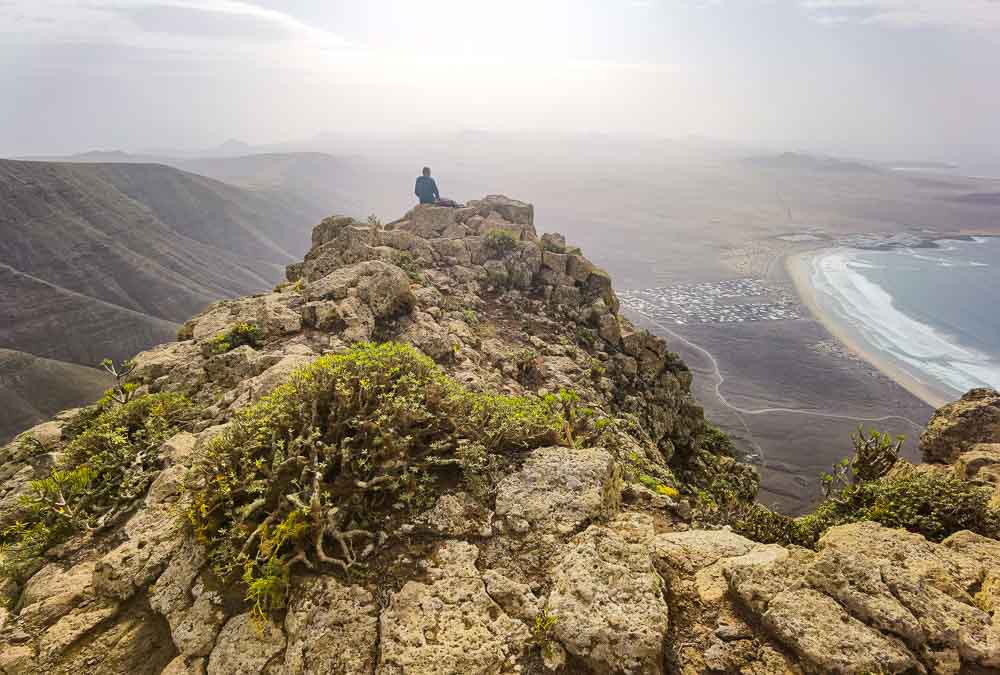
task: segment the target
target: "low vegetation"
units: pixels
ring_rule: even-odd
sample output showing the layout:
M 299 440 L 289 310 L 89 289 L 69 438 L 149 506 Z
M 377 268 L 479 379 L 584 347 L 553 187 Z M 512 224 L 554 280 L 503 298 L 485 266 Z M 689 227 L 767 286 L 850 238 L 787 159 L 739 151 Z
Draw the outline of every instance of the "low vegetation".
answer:
M 553 444 L 573 445 L 598 429 L 593 417 L 579 410 L 569 392 L 539 398 L 472 393 L 447 376 L 433 361 L 406 344 L 361 344 L 344 353 L 325 355 L 293 374 L 290 380 L 258 403 L 237 413 L 228 431 L 211 442 L 189 477 L 190 508 L 186 514 L 198 539 L 207 547 L 214 570 L 227 580 L 243 579 L 248 601 L 260 616 L 283 605 L 292 566 L 336 568 L 347 574 L 364 574 L 376 540 L 417 511 L 426 508 L 444 481 L 464 480 L 474 494 L 487 497 L 515 453 Z
M 44 551 L 76 532 L 100 530 L 113 524 L 133 507 L 146 490 L 160 468 L 158 450 L 161 444 L 189 421 L 192 411 L 190 403 L 180 394 L 148 394 L 121 401 L 113 388 L 97 405 L 85 411 L 67 431 L 69 440 L 58 463 L 46 477 L 31 482 L 29 492 L 22 499 L 21 505 L 26 516 L 0 534 L 0 576 L 19 580 L 36 568 Z
M 494 229 L 486 232 L 483 236 L 484 243 L 488 251 L 494 255 L 499 256 L 503 255 L 515 249 L 517 245 L 517 241 L 511 232 L 504 230 Z
M 423 271 L 423 267 L 418 259 L 411 254 L 405 251 L 397 251 L 392 257 L 392 263 L 404 271 L 412 282 L 422 284 L 426 282 Z
M 259 327 L 254 324 L 246 322 L 240 322 L 227 331 L 216 336 L 210 342 L 210 351 L 214 354 L 222 354 L 244 345 L 256 348 L 259 344 L 261 336 Z
M 893 439 L 888 434 L 860 429 L 853 437 L 855 455 L 835 465 L 831 473 L 820 476 L 824 499 L 812 513 L 796 518 L 778 514 L 759 504 L 730 509 L 722 519 L 731 522 L 735 531 L 757 541 L 814 547 L 823 533 L 831 527 L 859 521 L 875 521 L 887 527 L 900 528 L 920 534 L 932 541 L 940 541 L 957 531 L 968 530 L 995 538 L 1000 536 L 1000 511 L 989 506 L 992 491 L 956 477 L 947 471 L 901 464 L 898 457 L 902 439 Z
M 532 638 L 543 654 L 548 655 L 552 649 L 553 643 L 552 632 L 558 622 L 558 618 L 556 615 L 549 613 L 547 609 L 543 609 L 535 616 L 532 628 Z

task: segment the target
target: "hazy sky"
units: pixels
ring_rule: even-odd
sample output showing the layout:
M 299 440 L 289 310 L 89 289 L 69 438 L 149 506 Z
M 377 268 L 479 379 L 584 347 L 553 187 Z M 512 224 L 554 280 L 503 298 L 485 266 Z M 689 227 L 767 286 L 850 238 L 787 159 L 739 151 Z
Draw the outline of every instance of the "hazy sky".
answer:
M 233 137 L 257 144 L 305 138 L 324 132 L 407 134 L 420 131 L 538 129 L 672 137 L 691 134 L 845 153 L 947 158 L 970 153 L 1000 157 L 1000 0 L 351 0 L 0 0 L 0 155 L 59 153 L 95 148 L 202 147 Z

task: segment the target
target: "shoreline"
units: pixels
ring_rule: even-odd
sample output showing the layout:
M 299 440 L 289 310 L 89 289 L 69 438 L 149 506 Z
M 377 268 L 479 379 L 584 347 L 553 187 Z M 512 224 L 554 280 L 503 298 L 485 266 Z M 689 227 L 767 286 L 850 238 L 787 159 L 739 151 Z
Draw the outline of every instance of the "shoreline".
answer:
M 917 379 L 895 364 L 890 357 L 873 348 L 849 329 L 822 309 L 811 279 L 812 266 L 810 261 L 824 249 L 821 248 L 787 254 L 784 259 L 784 268 L 792 282 L 802 304 L 806 306 L 810 313 L 832 336 L 852 353 L 931 407 L 938 408 L 950 402 L 950 398 Z

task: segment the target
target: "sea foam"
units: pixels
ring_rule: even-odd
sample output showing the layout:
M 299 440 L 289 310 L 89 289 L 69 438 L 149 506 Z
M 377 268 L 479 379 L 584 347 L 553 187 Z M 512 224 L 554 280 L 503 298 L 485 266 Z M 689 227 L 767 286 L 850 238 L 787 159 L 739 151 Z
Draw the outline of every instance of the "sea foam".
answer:
M 960 395 L 971 388 L 987 386 L 1000 387 L 1000 364 L 985 353 L 962 345 L 953 337 L 900 311 L 895 305 L 891 294 L 858 271 L 868 265 L 854 259 L 858 252 L 850 249 L 835 249 L 815 256 L 812 261 L 812 282 L 825 309 L 831 312 L 835 320 L 848 326 L 875 349 L 889 356 L 906 372 L 919 381 L 939 389 L 944 388 Z

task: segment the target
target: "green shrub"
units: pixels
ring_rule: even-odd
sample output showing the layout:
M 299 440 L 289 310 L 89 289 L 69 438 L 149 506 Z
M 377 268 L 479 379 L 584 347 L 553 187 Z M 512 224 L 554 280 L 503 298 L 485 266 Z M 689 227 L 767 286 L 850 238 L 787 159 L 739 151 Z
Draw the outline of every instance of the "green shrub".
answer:
M 532 628 L 532 636 L 537 646 L 547 655 L 552 648 L 552 631 L 558 622 L 558 618 L 556 615 L 549 613 L 547 609 L 542 609 L 535 617 Z
M 960 479 L 950 473 L 909 467 L 892 469 L 897 463 L 902 439 L 893 439 L 886 434 L 860 429 L 853 437 L 856 452 L 854 456 L 837 464 L 832 474 L 823 474 L 820 482 L 826 497 L 812 513 L 796 518 L 774 513 L 759 504 L 739 511 L 731 519 L 734 530 L 757 541 L 814 547 L 824 532 L 834 526 L 863 521 L 874 521 L 891 528 L 900 528 L 920 534 L 932 541 L 940 541 L 958 531 L 969 530 L 994 538 L 1000 537 L 1000 510 L 990 507 L 991 490 Z
M 358 344 L 346 353 L 323 356 L 294 373 L 289 381 L 256 404 L 237 412 L 228 431 L 214 440 L 189 476 L 190 507 L 187 515 L 198 539 L 207 546 L 214 570 L 231 582 L 241 577 L 256 611 L 280 606 L 292 565 L 334 566 L 348 573 L 362 573 L 377 530 L 388 531 L 431 503 L 439 482 L 457 474 L 478 494 L 487 494 L 512 453 L 572 440 L 578 430 L 569 428 L 562 398 L 517 397 L 470 392 L 444 374 L 433 361 L 406 344 Z
M 69 441 L 57 466 L 46 477 L 30 482 L 30 492 L 21 501 L 29 516 L 0 533 L 0 576 L 19 579 L 32 568 L 45 550 L 76 531 L 97 529 L 109 525 L 131 508 L 136 499 L 143 495 L 160 467 L 158 450 L 161 444 L 191 418 L 191 405 L 180 394 L 149 394 L 121 403 L 109 397 L 83 413 L 78 421 L 67 430 Z
M 423 273 L 423 267 L 417 258 L 405 251 L 396 251 L 392 257 L 392 262 L 404 271 L 412 282 L 423 284 L 426 281 Z
M 461 311 L 464 321 L 474 328 L 480 324 L 480 320 L 477 312 L 470 308 L 466 308 Z
M 638 482 L 658 494 L 673 498 L 679 497 L 679 491 L 674 487 L 652 476 L 645 474 L 639 474 L 637 478 Z
M 709 452 L 713 454 L 731 457 L 735 456 L 735 448 L 733 442 L 727 434 L 711 423 L 705 422 L 704 428 L 701 437 L 701 447 Z
M 225 353 L 240 346 L 247 345 L 255 348 L 259 345 L 260 339 L 260 329 L 254 324 L 246 322 L 240 322 L 234 326 L 228 331 L 215 336 L 210 343 L 210 351 L 214 354 L 220 354 Z
M 513 234 L 508 231 L 499 229 L 493 229 L 486 232 L 483 236 L 484 243 L 486 247 L 493 255 L 500 256 L 514 250 L 518 243 Z
M 134 361 L 128 360 L 122 362 L 116 366 L 112 359 L 104 359 L 101 364 L 102 368 L 115 379 L 115 384 L 105 392 L 102 403 L 109 403 L 114 402 L 122 404 L 129 402 L 137 388 L 136 384 L 127 380 L 135 366 Z
M 541 366 L 544 364 L 544 360 L 538 352 L 529 348 L 525 348 L 519 350 L 511 355 L 511 360 L 516 371 L 516 380 L 523 385 L 529 386 L 537 383 L 541 381 L 542 375 Z
M 854 455 L 835 464 L 830 473 L 823 473 L 820 478 L 821 488 L 825 497 L 829 497 L 851 485 L 876 480 L 886 475 L 897 462 L 905 438 L 901 436 L 893 438 L 887 433 L 880 432 L 874 429 L 867 432 L 861 427 L 851 436 L 855 451 Z

